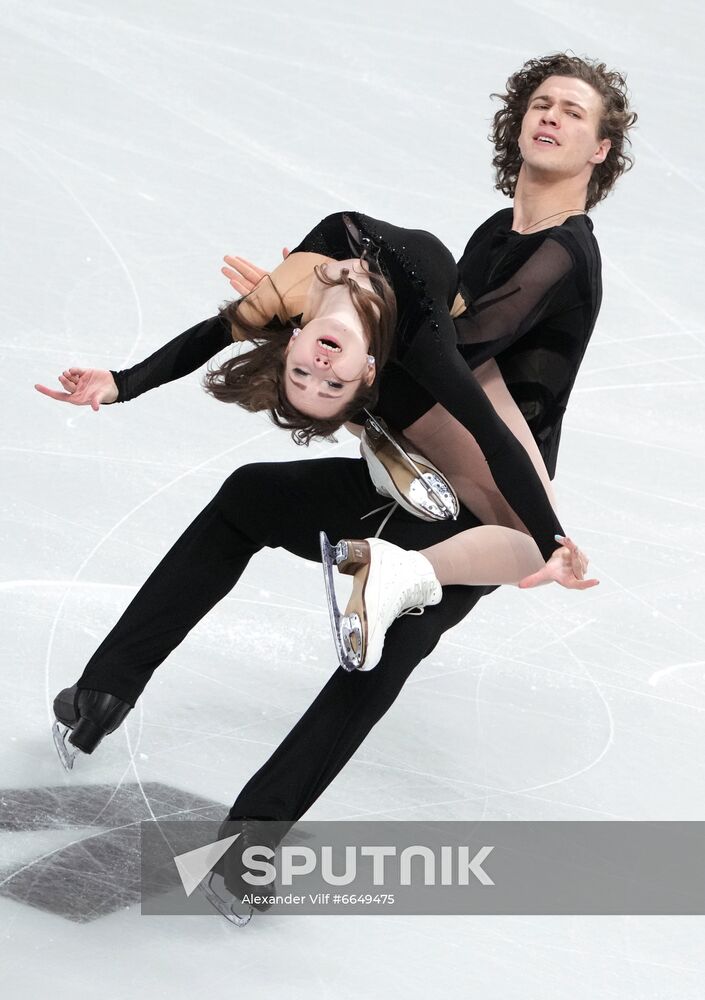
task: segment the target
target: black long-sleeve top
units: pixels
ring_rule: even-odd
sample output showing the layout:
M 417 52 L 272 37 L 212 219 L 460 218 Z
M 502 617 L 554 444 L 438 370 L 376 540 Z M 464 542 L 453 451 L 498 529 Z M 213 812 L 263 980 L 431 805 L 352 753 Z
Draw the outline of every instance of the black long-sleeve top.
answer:
M 602 298 L 601 259 L 591 220 L 586 214 L 569 217 L 563 224 L 535 234 L 524 235 L 511 231 L 512 211 L 508 209 L 496 213 L 473 234 L 459 263 L 460 289 L 468 305 L 467 313 L 456 321 L 461 352 L 473 369 L 489 358 L 495 358 L 508 389 L 521 410 L 538 445 L 551 478 L 555 473 L 562 418 L 598 316 Z
M 494 358 L 537 443 L 551 479 L 555 474 L 562 419 L 583 357 L 596 322 L 602 296 L 600 255 L 590 219 L 584 215 L 570 217 L 564 224 L 525 236 L 511 230 L 512 210 L 507 208 L 490 217 L 471 237 L 458 264 L 460 292 L 468 307 L 455 321 L 459 351 L 472 369 Z M 392 362 L 383 371 L 378 413 L 396 427 L 407 427 L 426 412 L 436 401 L 400 367 Z
M 528 280 L 513 289 L 503 288 L 502 281 L 511 280 L 511 263 L 501 255 L 484 273 L 489 287 L 483 302 L 473 286 L 475 275 L 466 273 L 492 228 L 490 219 L 472 238 L 461 261 L 462 288 L 470 303 L 465 318 L 454 325 L 449 313 L 458 289 L 458 271 L 448 249 L 431 234 L 416 230 L 405 230 L 357 213 L 339 213 L 322 220 L 292 253 L 317 253 L 337 260 L 361 255 L 361 238 L 394 288 L 398 312 L 394 359 L 382 372 L 379 410 L 399 427 L 407 424 L 436 401 L 462 422 L 478 441 L 500 490 L 535 539 L 546 559 L 555 547 L 554 534 L 563 532 L 527 453 L 497 415 L 469 368 L 510 348 L 528 331 L 521 328 L 521 311 L 542 310 L 543 297 L 527 293 Z M 193 327 L 136 367 L 115 375 L 121 401 L 193 370 L 231 342 L 229 329 L 219 316 Z M 496 318 L 499 304 L 508 302 L 517 320 L 511 330 L 502 326 Z M 548 299 L 570 271 L 565 257 L 556 254 L 561 272 Z

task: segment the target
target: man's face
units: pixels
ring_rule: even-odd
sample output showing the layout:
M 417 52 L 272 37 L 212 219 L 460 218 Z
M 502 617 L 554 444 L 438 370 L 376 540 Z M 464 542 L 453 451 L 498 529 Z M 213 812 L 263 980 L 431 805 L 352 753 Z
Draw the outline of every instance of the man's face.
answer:
M 595 165 L 604 161 L 611 144 L 607 139 L 599 140 L 599 130 L 603 109 L 602 98 L 590 85 L 574 77 L 552 76 L 542 82 L 530 98 L 522 123 L 519 146 L 524 161 L 522 167 L 535 179 L 557 180 L 585 175 L 586 185 Z

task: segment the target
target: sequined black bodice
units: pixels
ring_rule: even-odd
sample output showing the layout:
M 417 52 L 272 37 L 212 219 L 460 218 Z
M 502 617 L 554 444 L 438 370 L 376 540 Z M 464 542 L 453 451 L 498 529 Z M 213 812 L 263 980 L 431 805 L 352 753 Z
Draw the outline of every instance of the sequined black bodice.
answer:
M 470 369 L 488 351 L 507 355 L 525 332 L 521 312 L 528 304 L 542 316 L 545 297 L 532 272 L 515 271 L 522 280 L 507 288 L 493 282 L 511 281 L 495 260 L 491 271 L 490 292 L 496 299 L 473 299 L 463 326 L 455 327 L 449 311 L 458 290 L 458 271 L 449 250 L 429 232 L 401 228 L 356 212 L 332 214 L 317 224 L 293 252 L 313 252 L 341 260 L 365 254 L 389 280 L 396 296 L 398 317 L 393 358 L 381 373 L 379 410 L 393 426 L 403 427 L 438 402 L 468 429 L 482 449 L 495 482 L 547 558 L 555 547 L 554 534 L 563 533 L 528 454 L 500 419 Z M 195 369 L 228 344 L 229 331 L 220 316 L 207 320 L 174 339 L 139 365 L 114 375 L 122 401 Z M 568 254 L 551 254 L 563 270 L 556 284 L 565 280 Z M 499 308 L 514 325 L 507 332 L 499 318 Z M 543 277 L 550 269 L 538 268 Z M 509 386 L 517 390 L 518 379 Z
M 394 355 L 401 357 L 422 323 L 428 322 L 432 329 L 438 330 L 440 318 L 447 317 L 458 288 L 457 268 L 452 254 L 437 237 L 427 231 L 403 229 L 357 212 L 345 212 L 326 217 L 292 252 L 315 252 L 336 259 L 345 259 L 352 256 L 364 256 L 372 267 L 377 266 L 394 290 L 397 302 L 398 320 Z
M 384 367 L 377 410 L 394 426 L 403 427 L 436 403 L 440 403 L 470 431 L 483 451 L 498 487 L 534 537 L 546 558 L 555 547 L 554 533 L 562 533 L 535 470 L 526 453 L 495 412 L 459 350 L 459 334 L 449 313 L 459 287 L 458 271 L 451 253 L 436 237 L 426 231 L 404 229 L 356 212 L 332 214 L 321 221 L 294 251 L 322 253 L 335 259 L 347 259 L 356 251 L 351 239 L 351 227 L 372 244 L 381 270 L 388 278 L 396 295 L 398 315 L 393 362 Z M 462 331 L 469 355 L 476 349 L 471 341 L 473 329 Z M 503 343 L 503 338 L 493 330 L 490 339 Z M 516 303 L 517 297 L 511 292 L 505 298 Z

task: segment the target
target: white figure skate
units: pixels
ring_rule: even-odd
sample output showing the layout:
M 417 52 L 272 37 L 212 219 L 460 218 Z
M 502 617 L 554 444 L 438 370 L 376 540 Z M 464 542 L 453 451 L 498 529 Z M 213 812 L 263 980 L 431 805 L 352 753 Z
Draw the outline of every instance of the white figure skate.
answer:
M 427 521 L 438 521 L 458 518 L 459 502 L 453 487 L 438 469 L 424 457 L 407 449 L 405 440 L 402 435 L 390 431 L 383 419 L 369 415 L 361 436 L 361 452 L 367 463 L 370 476 L 378 492 L 393 499 L 409 512 Z
M 334 547 L 323 531 L 320 538 L 328 605 L 339 664 L 348 671 L 373 669 L 381 659 L 386 632 L 398 616 L 411 610 L 439 603 L 442 597 L 442 588 L 429 561 L 419 552 L 407 551 L 380 539 L 342 540 Z M 343 573 L 354 577 L 352 594 L 344 614 L 340 612 L 336 598 L 332 571 L 334 565 Z

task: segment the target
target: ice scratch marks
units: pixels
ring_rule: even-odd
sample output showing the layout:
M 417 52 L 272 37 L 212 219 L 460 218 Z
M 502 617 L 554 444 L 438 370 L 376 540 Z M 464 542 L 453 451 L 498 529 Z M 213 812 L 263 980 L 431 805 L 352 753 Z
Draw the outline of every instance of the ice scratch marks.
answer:
M 567 636 L 561 635 L 549 619 L 543 618 L 541 622 L 555 634 L 557 642 L 564 647 L 567 654 L 586 676 L 602 704 L 604 709 L 607 730 L 603 746 L 596 754 L 593 759 L 571 773 L 555 779 L 526 786 L 519 790 L 514 794 L 520 794 L 542 790 L 550 787 L 568 783 L 585 774 L 594 768 L 605 758 L 614 742 L 614 721 L 610 705 L 602 690 L 602 685 L 593 677 L 586 660 L 578 656 L 566 640 Z
M 613 337 L 601 330 L 600 340 L 602 345 L 609 344 L 616 344 L 621 345 L 634 343 L 639 344 L 645 341 L 661 340 L 668 341 L 675 335 L 673 331 L 668 330 L 650 333 L 640 333 L 634 336 L 626 337 Z M 694 329 L 680 329 L 676 332 L 678 336 L 681 336 L 693 338 L 697 343 L 705 346 L 705 342 L 700 339 L 705 333 L 705 328 L 698 328 Z M 658 358 L 652 358 L 650 363 L 657 363 Z M 642 363 L 649 363 L 647 360 Z M 700 353 L 699 357 L 704 356 Z
M 628 685 L 626 681 L 633 680 L 632 675 L 614 666 L 601 663 L 592 665 L 615 678 L 625 678 L 625 682 L 620 684 L 615 680 L 601 681 L 603 688 L 640 700 L 644 699 L 663 703 L 664 706 L 675 706 L 699 713 L 705 712 L 705 709 L 688 702 L 650 692 L 637 685 Z M 511 655 L 482 651 L 491 660 L 481 666 L 505 665 L 509 664 L 532 671 L 544 673 L 552 679 L 560 678 L 561 672 L 557 668 L 538 662 Z M 601 631 L 599 638 L 600 645 L 614 650 L 615 656 L 620 655 L 636 660 L 644 665 L 645 671 L 654 665 L 634 652 L 614 642 Z M 470 668 L 464 667 L 460 669 L 432 675 L 431 680 L 466 671 Z M 446 645 L 468 652 L 467 645 L 447 641 Z M 468 700 L 465 696 L 455 694 L 455 699 Z
M 206 107 L 191 115 L 183 111 L 184 103 L 177 94 L 170 102 L 168 96 L 172 88 L 160 88 L 150 95 L 144 80 L 137 83 L 133 74 L 121 71 L 122 67 L 111 68 L 106 59 L 90 58 L 83 53 L 91 51 L 90 47 L 74 51 L 58 35 L 43 41 L 53 50 L 69 58 L 78 66 L 82 66 L 111 82 L 114 86 L 130 93 L 145 104 L 152 104 L 175 119 L 183 122 L 189 129 L 217 140 L 224 145 L 237 149 L 240 154 L 257 160 L 272 168 L 277 173 L 289 174 L 317 191 L 336 198 L 342 203 L 347 203 L 348 199 L 345 190 L 314 182 L 310 176 L 310 163 L 296 163 L 285 156 L 280 145 L 275 141 L 269 144 L 254 138 L 251 130 L 236 127 L 232 116 L 227 117 L 227 130 L 218 120 L 209 125 L 208 120 L 214 117 Z M 68 192 L 87 214 L 93 223 L 100 231 L 100 227 L 72 192 Z M 134 351 L 134 344 L 126 361 L 131 358 Z M 212 72 L 214 66 L 209 61 L 208 70 Z
M 666 444 L 643 438 L 637 439 L 623 436 L 619 434 L 606 432 L 584 427 L 571 426 L 570 430 L 571 434 L 580 434 L 592 436 L 626 444 L 632 447 L 636 447 L 664 451 L 670 455 L 674 454 L 681 455 L 691 461 L 695 453 L 679 447 L 676 441 Z
M 678 355 L 669 357 L 647 358 L 641 361 L 632 361 L 625 363 L 606 366 L 598 368 L 590 368 L 586 371 L 591 377 L 595 375 L 609 373 L 624 369 L 630 370 L 636 368 L 649 365 L 654 366 L 664 364 L 674 365 L 679 362 L 684 361 L 705 360 L 705 355 L 702 351 L 696 354 Z M 623 343 L 622 341 L 614 341 L 613 343 L 618 344 Z M 687 373 L 684 369 L 681 374 Z
M 540 649 L 545 649 L 553 645 L 562 645 L 595 691 L 604 711 L 607 732 L 602 746 L 592 759 L 579 768 L 557 778 L 526 785 L 516 789 L 500 788 L 494 790 L 495 794 L 520 796 L 570 782 L 596 767 L 609 751 L 614 739 L 614 722 L 610 706 L 602 690 L 602 686 L 593 676 L 585 659 L 577 656 L 567 640 L 596 622 L 592 619 L 574 625 L 566 632 L 560 631 L 544 616 L 532 611 L 532 621 L 521 630 L 498 644 L 497 649 L 487 655 L 492 659 L 481 664 L 472 700 L 479 747 L 483 747 L 482 732 L 482 684 L 487 667 L 491 661 L 505 661 L 518 662 L 523 666 L 536 668 L 538 664 L 518 660 L 513 656 L 506 657 L 503 652 L 510 643 L 515 644 L 521 631 L 542 626 L 553 632 L 553 638 Z M 433 674 L 431 680 L 455 671 Z M 481 819 L 486 813 L 487 800 L 482 811 Z M 483 759 L 483 772 L 486 779 L 486 765 Z M 444 644 L 460 646 L 446 640 Z M 472 781 L 476 785 L 482 785 L 482 781 Z M 468 650 L 464 643 L 460 648 Z
M 700 669 L 705 668 L 705 660 L 695 660 L 697 661 L 686 662 L 674 664 L 660 669 L 654 672 L 648 679 L 648 683 L 653 686 L 660 684 L 662 680 L 678 671 L 696 668 Z
M 147 496 L 119 519 L 93 546 L 77 568 L 69 582 L 71 584 L 77 581 L 84 569 L 106 541 L 139 510 L 152 502 L 155 498 L 171 489 L 183 480 L 209 464 L 246 447 L 250 444 L 272 433 L 268 428 L 206 459 L 197 465 L 177 475 Z M 57 608 L 50 631 L 44 668 L 45 680 L 45 690 L 48 718 L 52 720 L 53 714 L 51 708 L 49 688 L 49 672 L 55 634 L 71 589 L 68 585 Z
M 586 387 L 577 387 L 573 390 L 575 394 L 586 394 L 605 391 L 621 391 L 627 389 L 647 389 L 671 387 L 696 386 L 705 384 L 705 379 L 692 379 L 685 381 L 664 381 L 644 383 L 633 383 L 611 384 L 602 386 Z
M 572 471 L 566 478 L 585 482 L 598 487 L 625 493 L 632 494 L 695 510 L 705 510 L 705 505 L 647 490 L 643 490 L 636 487 L 610 481 L 599 480 L 592 476 L 586 476 Z M 682 551 L 693 552 L 689 545 L 687 549 L 683 546 Z
M 639 135 L 639 145 L 642 146 L 652 154 L 654 158 L 665 166 L 688 186 L 693 188 L 700 195 L 705 194 L 705 187 L 691 176 L 678 164 L 665 155 L 663 151 L 663 146 L 658 146 L 648 140 L 642 131 Z M 700 203 L 696 202 L 691 207 L 692 210 Z
M 82 199 L 76 194 L 72 187 L 48 165 L 51 161 L 62 158 L 61 152 L 35 136 L 31 138 L 23 136 L 23 140 L 35 156 L 22 155 L 15 147 L 14 154 L 26 167 L 49 175 L 56 184 L 78 208 L 108 247 L 124 274 L 134 300 L 137 319 L 135 339 L 123 364 L 128 366 L 143 333 L 143 321 L 141 304 L 138 290 L 126 261 L 113 241 Z M 41 157 L 35 153 L 35 149 L 41 149 L 43 153 Z

